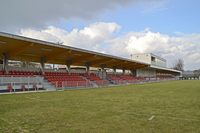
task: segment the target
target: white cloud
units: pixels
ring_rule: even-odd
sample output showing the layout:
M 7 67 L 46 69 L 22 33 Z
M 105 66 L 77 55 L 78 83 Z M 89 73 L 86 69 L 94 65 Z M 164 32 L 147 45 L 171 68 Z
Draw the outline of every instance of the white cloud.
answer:
M 130 54 L 139 53 L 153 53 L 163 57 L 167 59 L 170 67 L 178 58 L 182 58 L 184 60 L 186 69 L 198 69 L 200 65 L 200 34 L 184 34 L 177 36 L 171 36 L 157 32 L 153 32 L 148 29 L 143 30 L 145 31 L 137 32 L 130 32 L 124 35 L 118 36 L 116 34 L 120 29 L 119 25 L 115 23 L 110 23 L 98 22 L 100 23 L 95 23 L 88 26 L 82 29 L 73 29 L 72 31 L 68 31 L 58 28 L 51 26 L 43 30 L 39 31 L 32 29 L 23 29 L 20 33 L 21 35 L 44 40 L 56 42 L 64 42 L 65 45 L 68 45 L 81 48 L 103 52 L 115 55 L 129 58 Z
M 124 36 L 121 36 L 112 40 L 111 41 L 112 46 L 109 48 L 112 49 L 112 54 L 120 54 L 116 51 L 119 51 L 121 48 L 120 56 L 124 56 L 128 57 L 130 54 L 135 53 L 154 53 L 163 57 L 167 59 L 168 61 L 169 66 L 173 65 L 173 64 L 178 58 L 182 58 L 185 62 L 185 68 L 188 69 L 195 69 L 199 68 L 200 64 L 199 62 L 200 60 L 200 38 L 198 34 L 185 35 L 176 37 L 171 36 L 155 32 L 144 30 L 146 31 L 138 32 L 131 32 Z
M 114 37 L 114 33 L 118 31 L 120 28 L 120 26 L 118 24 L 114 23 L 110 23 L 98 22 L 100 23 L 95 23 L 88 26 L 80 30 L 78 29 L 73 29 L 73 30 L 69 32 L 65 30 L 50 26 L 43 30 L 39 31 L 32 29 L 22 29 L 20 32 L 21 35 L 25 36 L 39 39 L 48 41 L 57 42 L 62 42 L 66 45 L 93 50 L 100 51 L 98 50 L 103 51 L 103 46 L 100 44 L 103 44 Z

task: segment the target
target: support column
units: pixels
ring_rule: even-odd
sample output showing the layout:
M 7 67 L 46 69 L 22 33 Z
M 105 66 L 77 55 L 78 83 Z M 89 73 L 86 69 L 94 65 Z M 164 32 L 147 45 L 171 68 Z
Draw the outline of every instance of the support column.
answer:
M 3 54 L 3 70 L 7 75 L 8 72 L 8 68 L 7 70 L 8 64 L 8 54 L 4 53 Z
M 66 63 L 67 69 L 69 74 L 71 74 L 71 70 L 72 60 L 67 60 Z
M 123 70 L 123 75 L 125 75 L 125 69 L 121 69 Z
M 69 75 L 71 72 L 71 64 L 67 64 L 67 68 Z
M 101 77 L 104 79 L 108 78 L 107 77 L 106 70 L 105 69 L 106 65 L 104 64 L 103 64 L 100 66 L 102 71 L 101 73 Z
M 113 68 L 114 73 L 112 74 L 116 75 L 116 67 L 113 67 Z
M 90 67 L 91 63 L 89 62 L 87 62 L 85 63 L 87 75 L 88 74 L 90 73 Z
M 41 73 L 44 74 L 45 63 L 46 61 L 46 57 L 41 57 L 40 61 L 41 69 Z
M 136 77 L 137 76 L 136 71 L 137 70 L 130 70 L 133 76 Z

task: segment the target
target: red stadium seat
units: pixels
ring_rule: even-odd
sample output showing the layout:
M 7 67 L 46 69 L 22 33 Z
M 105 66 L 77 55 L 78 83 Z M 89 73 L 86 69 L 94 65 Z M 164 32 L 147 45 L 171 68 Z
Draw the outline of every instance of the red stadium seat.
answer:
M 108 83 L 108 81 L 100 78 L 100 77 L 93 73 L 89 74 L 84 74 L 85 77 L 91 81 L 92 81 L 98 85 L 101 86 L 107 85 Z
M 146 79 L 142 77 L 135 77 L 131 75 L 117 75 L 111 74 L 107 76 L 109 77 L 108 78 L 114 82 L 114 83 L 118 84 L 131 83 L 135 83 L 140 82 Z
M 88 85 L 89 83 L 86 82 L 88 81 L 84 79 L 80 74 L 76 73 L 72 73 L 70 74 L 66 72 L 45 72 L 45 73 L 44 77 L 50 82 L 54 85 L 58 87 L 80 87 Z

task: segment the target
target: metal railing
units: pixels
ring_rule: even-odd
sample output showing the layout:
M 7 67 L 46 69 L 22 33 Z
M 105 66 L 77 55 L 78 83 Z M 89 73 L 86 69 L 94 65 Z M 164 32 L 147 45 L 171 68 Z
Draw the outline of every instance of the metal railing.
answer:
M 134 84 L 149 83 L 154 82 L 158 82 L 172 80 L 178 80 L 175 78 L 159 78 L 151 77 L 147 77 L 143 79 L 125 80 L 109 80 L 113 82 L 112 83 L 108 81 L 104 80 L 94 81 L 61 81 L 51 82 L 55 87 L 55 89 L 69 89 L 84 88 L 88 88 L 95 87 L 93 88 L 100 87 L 106 87 L 112 85 L 119 85 Z M 44 87 L 43 86 L 44 81 L 43 77 L 36 77 L 0 77 L 0 92 L 7 91 L 5 92 L 9 92 L 9 86 L 12 86 L 12 92 L 20 91 L 24 91 L 37 90 Z
M 32 77 L 24 77 L 8 76 L 1 76 L 0 79 L 0 92 L 3 91 L 8 91 L 9 87 L 11 89 L 12 87 L 12 91 L 21 91 L 22 89 L 26 90 L 30 90 L 41 89 L 43 88 L 43 77 L 36 76 Z
M 109 84 L 110 83 L 104 80 L 99 80 L 101 81 L 65 81 L 61 82 L 57 81 L 56 82 L 52 82 L 53 86 L 54 84 L 56 88 L 63 89 L 79 88 L 86 88 L 95 87 L 99 87 L 108 86 Z
M 53 86 L 54 84 L 56 88 L 68 89 L 73 88 L 86 88 L 93 87 L 93 84 L 91 82 L 87 81 L 61 81 L 63 82 L 59 81 L 55 81 L 57 82 L 52 82 Z
M 54 84 L 56 88 L 63 89 L 69 89 L 82 88 L 99 87 L 104 87 L 109 86 L 113 84 L 117 85 L 134 84 L 148 83 L 153 82 L 158 82 L 172 80 L 178 80 L 174 78 L 167 78 L 163 79 L 159 78 L 155 78 L 151 77 L 151 78 L 138 79 L 130 80 L 109 80 L 113 83 L 111 83 L 108 81 L 103 80 L 97 81 L 66 81 L 62 82 L 56 81 L 58 82 L 53 82 L 53 84 Z
M 175 78 L 161 78 L 151 77 L 147 77 L 143 79 L 139 79 L 127 80 L 112 80 L 110 81 L 114 84 L 120 85 L 121 83 L 122 85 L 125 84 L 138 84 L 145 83 L 154 82 L 158 82 L 172 80 L 179 80 Z

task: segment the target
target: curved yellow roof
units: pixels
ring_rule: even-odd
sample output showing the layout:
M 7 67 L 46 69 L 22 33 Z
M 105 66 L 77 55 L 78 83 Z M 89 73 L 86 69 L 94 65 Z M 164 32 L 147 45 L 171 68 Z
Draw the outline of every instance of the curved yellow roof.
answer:
M 130 70 L 147 67 L 150 65 L 144 63 L 128 59 L 110 55 L 91 51 L 77 48 L 71 47 L 50 42 L 43 41 L 34 39 L 6 33 L 0 32 L 0 58 L 3 58 L 2 54 L 6 53 L 8 56 L 10 60 L 26 61 L 39 62 L 43 59 L 46 63 L 59 64 L 68 64 L 79 66 L 84 66 L 87 64 L 91 66 L 92 67 L 101 67 L 110 68 L 123 69 Z

